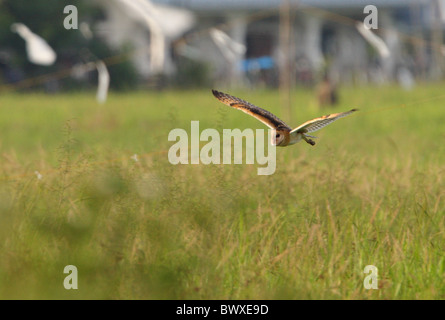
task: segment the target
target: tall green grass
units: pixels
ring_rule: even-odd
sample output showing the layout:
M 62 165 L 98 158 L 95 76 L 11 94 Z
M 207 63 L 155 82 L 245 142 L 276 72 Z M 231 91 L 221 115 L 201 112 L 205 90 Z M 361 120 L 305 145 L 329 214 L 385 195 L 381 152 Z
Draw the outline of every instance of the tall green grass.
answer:
M 358 107 L 361 111 L 318 132 L 317 146 L 312 147 L 304 143 L 277 149 L 277 170 L 272 176 L 257 176 L 257 165 L 170 165 L 166 152 L 173 143 L 166 140 L 171 129 L 182 128 L 190 132 L 190 120 L 200 120 L 200 128 L 265 128 L 261 123 L 216 101 L 210 91 L 143 92 L 128 94 L 111 94 L 105 105 L 97 105 L 93 95 L 6 94 L 0 97 L 0 298 L 84 299 L 445 299 L 445 146 L 445 111 L 442 85 L 423 85 L 410 92 L 393 87 L 345 88 L 340 92 L 340 104 L 332 109 L 318 110 L 312 92 L 298 90 L 293 94 L 294 119 L 282 119 L 295 126 L 313 117 Z M 230 91 L 281 116 L 284 112 L 277 91 Z M 375 265 L 379 272 L 379 290 L 366 290 L 363 285 L 365 265 Z M 78 290 L 66 290 L 63 285 L 65 265 L 75 265 L 78 269 Z M 130 158 L 138 153 L 138 163 Z M 34 171 L 43 175 L 40 181 Z

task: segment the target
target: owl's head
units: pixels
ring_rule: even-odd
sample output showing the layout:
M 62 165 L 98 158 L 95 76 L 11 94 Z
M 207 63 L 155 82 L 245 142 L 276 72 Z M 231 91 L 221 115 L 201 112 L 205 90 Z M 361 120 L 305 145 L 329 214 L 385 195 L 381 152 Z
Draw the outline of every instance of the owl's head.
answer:
M 271 141 L 271 145 L 280 146 L 285 146 L 288 144 L 289 140 L 289 132 L 282 130 L 274 130 L 272 133 Z

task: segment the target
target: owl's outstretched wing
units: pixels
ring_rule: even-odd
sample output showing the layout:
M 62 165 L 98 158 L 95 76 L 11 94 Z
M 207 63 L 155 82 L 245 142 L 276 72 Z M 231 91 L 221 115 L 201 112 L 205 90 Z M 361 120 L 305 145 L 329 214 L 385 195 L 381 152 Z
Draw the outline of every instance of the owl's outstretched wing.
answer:
M 333 114 L 326 115 L 306 122 L 291 131 L 292 132 L 307 133 L 314 132 L 320 129 L 341 118 L 349 115 L 356 111 L 358 111 L 358 109 L 352 109 L 352 110 L 345 112 Z
M 242 111 L 254 117 L 265 124 L 269 127 L 276 130 L 278 129 L 285 130 L 291 130 L 291 128 L 284 122 L 268 111 L 254 105 L 246 101 L 222 92 L 216 90 L 212 90 L 213 95 L 221 102 L 229 106 Z

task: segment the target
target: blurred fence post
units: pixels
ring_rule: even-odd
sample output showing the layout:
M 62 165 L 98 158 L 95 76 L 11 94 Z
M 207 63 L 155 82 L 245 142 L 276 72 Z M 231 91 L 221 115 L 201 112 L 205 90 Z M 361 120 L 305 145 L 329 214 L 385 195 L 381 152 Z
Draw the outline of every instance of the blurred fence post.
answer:
M 443 38 L 443 34 L 442 25 L 444 17 L 441 17 L 441 11 L 439 0 L 437 0 L 431 3 L 431 14 L 432 26 L 431 30 L 432 48 L 432 62 L 431 75 L 430 75 L 433 80 L 440 80 L 443 75 L 443 57 L 442 50 Z
M 229 23 L 232 27 L 229 32 L 229 36 L 232 38 L 235 43 L 245 45 L 247 30 L 247 20 L 245 15 L 240 14 L 228 19 Z M 231 62 L 230 69 L 230 82 L 238 86 L 243 86 L 245 81 L 245 76 L 244 72 L 241 68 L 241 63 L 245 56 L 245 53 L 237 52 L 234 55 L 235 59 Z
M 279 56 L 280 61 L 278 62 L 279 68 L 279 88 L 280 100 L 283 110 L 284 118 L 288 121 L 293 121 L 292 116 L 291 88 L 293 88 L 295 80 L 294 67 L 294 60 L 291 54 L 293 50 L 292 46 L 293 42 L 291 39 L 292 31 L 292 21 L 294 5 L 291 5 L 290 0 L 282 0 L 279 11 Z
M 415 73 L 416 77 L 422 80 L 426 80 L 426 76 L 427 54 L 426 45 L 423 39 L 422 31 L 421 14 L 422 12 L 420 3 L 411 2 L 409 6 L 410 13 L 411 17 L 411 23 L 413 30 L 413 36 L 410 41 L 414 49 Z

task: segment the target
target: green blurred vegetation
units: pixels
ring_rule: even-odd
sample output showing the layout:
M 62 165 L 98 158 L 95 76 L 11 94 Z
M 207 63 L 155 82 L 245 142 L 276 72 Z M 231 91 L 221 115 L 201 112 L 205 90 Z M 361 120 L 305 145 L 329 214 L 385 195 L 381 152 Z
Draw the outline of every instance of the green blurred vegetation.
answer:
M 277 170 L 272 176 L 257 176 L 257 165 L 171 165 L 167 158 L 168 148 L 174 143 L 167 141 L 168 132 L 176 127 L 190 130 L 190 120 L 200 120 L 200 128 L 265 128 L 261 123 L 216 101 L 210 91 L 172 91 L 111 94 L 105 105 L 97 105 L 93 94 L 31 95 L 5 94 L 0 96 L 0 248 L 0 298 L 79 299 L 443 299 L 445 295 L 445 201 L 445 166 L 443 85 L 423 85 L 409 92 L 393 87 L 343 88 L 340 93 L 345 99 L 334 109 L 317 110 L 315 96 L 309 91 L 297 91 L 292 97 L 296 118 L 288 123 L 295 126 L 313 117 L 358 107 L 361 111 L 317 132 L 317 145 L 312 147 L 304 143 L 277 149 Z M 278 91 L 235 91 L 230 92 L 281 115 Z M 379 290 L 364 290 L 365 265 L 376 265 L 379 270 Z M 63 270 L 66 265 L 78 266 L 79 290 L 65 290 Z M 35 170 L 42 174 L 41 181 L 36 178 Z M 129 157 L 139 154 L 138 163 Z

